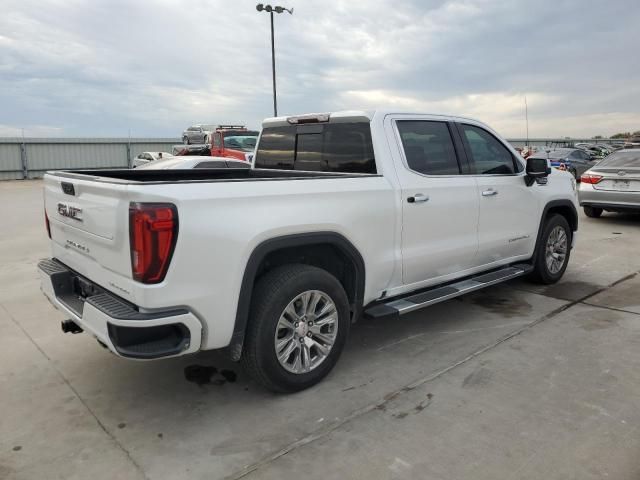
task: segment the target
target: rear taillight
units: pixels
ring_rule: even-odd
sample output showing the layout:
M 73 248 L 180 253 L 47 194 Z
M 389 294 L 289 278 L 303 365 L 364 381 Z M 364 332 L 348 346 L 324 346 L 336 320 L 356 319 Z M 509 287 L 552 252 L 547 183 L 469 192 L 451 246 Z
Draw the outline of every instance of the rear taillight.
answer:
M 603 177 L 600 175 L 589 174 L 585 174 L 581 176 L 581 182 L 587 184 L 595 184 L 599 183 L 602 179 Z
M 46 212 L 46 208 L 44 212 L 45 220 L 45 224 L 48 236 L 51 240 L 51 233 L 50 224 L 47 213 Z
M 162 282 L 167 272 L 176 243 L 178 232 L 178 213 L 175 205 L 164 203 L 131 203 L 129 211 L 129 227 L 132 271 L 133 279 L 142 283 L 151 284 Z

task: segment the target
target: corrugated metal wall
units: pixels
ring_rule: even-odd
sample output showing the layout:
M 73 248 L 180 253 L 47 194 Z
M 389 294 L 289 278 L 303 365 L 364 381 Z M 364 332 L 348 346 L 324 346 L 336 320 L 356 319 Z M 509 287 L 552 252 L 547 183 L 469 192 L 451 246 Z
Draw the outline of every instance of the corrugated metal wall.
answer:
M 22 148 L 21 144 L 12 143 L 0 143 L 0 180 L 20 179 L 24 178 L 22 165 L 21 148 Z
M 181 143 L 179 139 L 158 139 L 140 138 L 136 139 L 118 138 L 109 139 L 97 138 L 76 139 L 36 138 L 0 138 L 0 180 L 31 178 L 40 178 L 47 170 L 93 168 L 128 168 L 132 158 L 142 152 L 149 151 L 172 151 L 172 146 Z

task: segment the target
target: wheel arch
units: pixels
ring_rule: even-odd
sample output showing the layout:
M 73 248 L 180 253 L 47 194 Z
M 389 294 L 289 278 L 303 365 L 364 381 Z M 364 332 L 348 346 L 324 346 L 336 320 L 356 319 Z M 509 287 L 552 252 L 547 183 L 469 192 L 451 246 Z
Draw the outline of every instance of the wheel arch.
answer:
M 362 311 L 365 285 L 365 265 L 362 256 L 356 247 L 344 236 L 335 232 L 315 232 L 288 235 L 269 239 L 259 244 L 252 252 L 245 267 L 238 300 L 233 334 L 228 348 L 231 358 L 236 361 L 240 359 L 249 317 L 250 306 L 255 282 L 265 273 L 278 266 L 289 263 L 299 263 L 317 266 L 336 276 L 345 289 L 348 297 L 353 321 L 357 320 Z
M 569 199 L 565 200 L 554 200 L 547 203 L 544 208 L 540 219 L 536 242 L 535 252 L 533 258 L 535 258 L 539 248 L 545 222 L 552 214 L 559 214 L 566 218 L 573 233 L 578 230 L 578 213 L 575 206 Z

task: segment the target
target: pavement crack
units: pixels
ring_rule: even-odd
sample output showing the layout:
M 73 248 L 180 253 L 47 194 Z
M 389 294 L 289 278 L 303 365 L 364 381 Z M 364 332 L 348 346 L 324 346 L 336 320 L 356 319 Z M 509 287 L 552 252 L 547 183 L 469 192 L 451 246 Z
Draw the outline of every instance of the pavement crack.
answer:
M 587 302 L 582 302 L 583 304 L 588 306 L 597 308 L 602 309 L 629 314 L 638 315 L 640 315 L 640 313 L 620 308 L 613 307 L 609 306 L 595 304 Z
M 637 271 L 576 300 L 570 301 L 533 321 L 511 332 L 504 335 L 492 343 L 481 348 L 452 364 L 434 373 L 416 380 L 385 395 L 382 399 L 353 411 L 352 413 L 311 433 L 254 463 L 228 476 L 223 480 L 237 480 L 241 479 L 285 455 L 291 452 L 323 438 L 344 425 L 368 413 L 378 410 L 385 411 L 388 404 L 397 398 L 425 384 L 433 381 L 517 336 L 583 302 L 588 299 L 638 275 L 640 271 Z
M 1 302 L 0 306 L 15 325 L 29 340 L 48 362 L 51 367 L 73 393 L 77 398 L 86 410 L 93 418 L 99 427 L 125 455 L 145 479 L 149 479 L 143 469 L 135 460 L 130 453 L 107 428 L 81 396 L 79 393 L 53 361 L 34 339 L 6 308 Z

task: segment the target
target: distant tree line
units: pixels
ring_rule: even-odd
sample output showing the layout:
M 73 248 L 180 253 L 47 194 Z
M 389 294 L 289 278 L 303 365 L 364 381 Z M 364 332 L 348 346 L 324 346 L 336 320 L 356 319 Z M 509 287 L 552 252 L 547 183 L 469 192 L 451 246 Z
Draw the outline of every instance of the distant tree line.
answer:
M 636 137 L 640 137 L 640 130 L 639 130 L 632 133 L 633 132 L 622 132 L 614 134 L 609 138 L 613 139 L 626 139 Z M 602 138 L 601 136 L 595 136 L 594 139 L 597 139 Z

